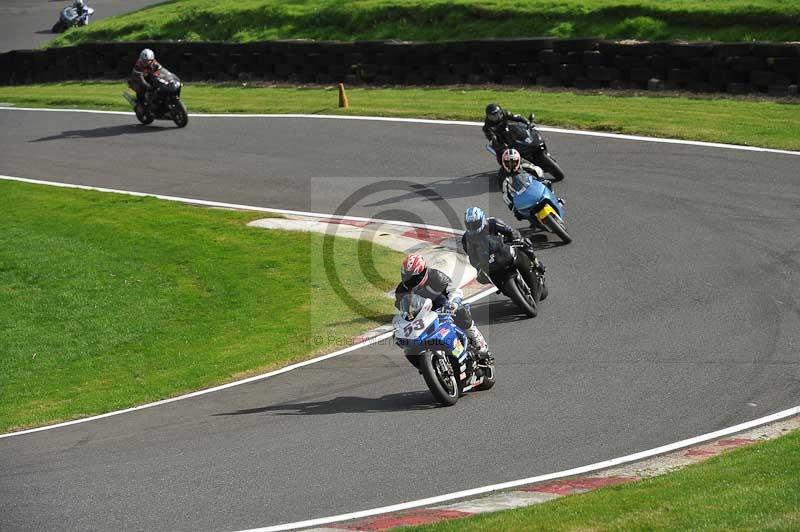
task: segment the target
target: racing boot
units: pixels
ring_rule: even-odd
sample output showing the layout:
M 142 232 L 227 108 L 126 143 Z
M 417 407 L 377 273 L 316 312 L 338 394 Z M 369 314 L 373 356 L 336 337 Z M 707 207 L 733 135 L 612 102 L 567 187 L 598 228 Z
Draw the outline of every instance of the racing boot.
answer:
M 539 296 L 539 301 L 542 301 L 546 299 L 549 293 L 546 282 L 544 274 L 546 269 L 543 263 L 539 259 L 534 257 L 532 264 L 533 268 L 537 271 L 541 282 L 541 288 Z
M 465 332 L 470 341 L 471 347 L 472 345 L 475 352 L 479 357 L 488 354 L 488 345 L 482 334 L 473 323 Z

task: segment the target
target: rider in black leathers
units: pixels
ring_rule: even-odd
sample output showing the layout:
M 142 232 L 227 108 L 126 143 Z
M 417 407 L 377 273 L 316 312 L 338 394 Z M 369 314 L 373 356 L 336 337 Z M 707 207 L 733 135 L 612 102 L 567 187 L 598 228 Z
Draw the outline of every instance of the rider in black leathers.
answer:
M 480 267 L 480 251 L 485 248 L 485 238 L 500 238 L 504 244 L 512 244 L 519 245 L 523 253 L 516 253 L 515 265 L 523 276 L 527 284 L 532 287 L 536 285 L 533 271 L 534 267 L 542 276 L 546 270 L 543 263 L 536 258 L 534 245 L 531 240 L 523 237 L 520 232 L 498 218 L 485 216 L 483 210 L 478 207 L 470 207 L 465 214 L 465 221 L 467 230 L 462 237 L 462 247 L 469 258 L 470 264 L 478 270 L 477 280 L 485 285 L 491 282 L 499 287 L 503 284 L 490 279 L 491 272 L 482 271 Z
M 518 114 L 513 114 L 504 109 L 499 104 L 491 103 L 485 108 L 485 120 L 482 129 L 485 136 L 491 142 L 493 147 L 497 153 L 498 159 L 507 140 L 504 133 L 510 121 L 518 122 L 530 127 L 530 121 L 524 117 Z

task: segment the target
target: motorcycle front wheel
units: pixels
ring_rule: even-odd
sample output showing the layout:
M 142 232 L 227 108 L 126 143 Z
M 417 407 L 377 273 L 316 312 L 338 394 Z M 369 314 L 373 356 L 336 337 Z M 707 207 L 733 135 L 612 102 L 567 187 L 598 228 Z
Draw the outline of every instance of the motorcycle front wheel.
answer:
M 452 406 L 457 402 L 460 394 L 460 390 L 455 373 L 449 358 L 443 351 L 427 351 L 420 355 L 419 368 L 431 392 L 436 400 L 443 406 Z
M 568 232 L 562 219 L 556 213 L 550 213 L 543 221 L 544 225 L 552 232 L 558 236 L 566 245 L 572 242 L 572 237 Z
M 173 120 L 177 127 L 181 128 L 185 127 L 188 123 L 188 113 L 187 109 L 185 105 L 181 100 L 177 100 L 175 104 L 172 112 Z
M 527 316 L 532 318 L 537 316 L 538 312 L 537 305 L 532 294 L 526 294 L 521 290 L 517 283 L 520 282 L 524 282 L 519 274 L 517 273 L 508 279 L 503 287 L 503 291 Z

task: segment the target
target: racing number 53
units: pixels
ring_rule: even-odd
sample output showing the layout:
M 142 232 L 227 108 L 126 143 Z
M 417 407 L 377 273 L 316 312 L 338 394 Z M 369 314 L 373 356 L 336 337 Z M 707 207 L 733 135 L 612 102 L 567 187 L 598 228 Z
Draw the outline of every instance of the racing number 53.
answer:
M 424 327 L 424 323 L 422 319 L 418 318 L 410 323 L 404 328 L 404 332 L 406 336 L 410 336 L 414 330 L 422 330 Z

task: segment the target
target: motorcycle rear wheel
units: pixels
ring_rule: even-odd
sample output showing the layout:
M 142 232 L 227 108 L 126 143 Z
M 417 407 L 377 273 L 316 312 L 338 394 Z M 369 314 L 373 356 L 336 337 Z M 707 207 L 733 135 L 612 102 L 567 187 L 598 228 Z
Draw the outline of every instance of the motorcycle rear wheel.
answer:
M 527 316 L 532 318 L 537 316 L 538 312 L 537 305 L 532 294 L 527 296 L 522 292 L 517 284 L 517 280 L 519 273 L 507 280 L 502 290 Z
M 185 127 L 188 123 L 189 118 L 187 109 L 184 103 L 180 100 L 178 100 L 173 111 L 173 120 L 177 127 L 181 128 Z
M 566 244 L 572 243 L 572 237 L 568 232 L 562 219 L 556 213 L 551 213 L 544 219 L 544 223 L 547 228 L 556 235 Z
M 137 105 L 134 110 L 137 119 L 141 124 L 146 125 L 150 124 L 154 121 L 155 117 L 152 112 L 150 112 L 141 105 Z
M 419 364 L 419 368 L 431 392 L 436 400 L 443 406 L 452 406 L 457 402 L 460 394 L 460 388 L 453 368 L 449 358 L 443 351 L 427 351 L 420 356 Z
M 546 152 L 542 154 L 542 162 L 541 166 L 544 171 L 548 173 L 553 177 L 552 182 L 559 182 L 563 180 L 565 176 L 563 171 L 553 157 L 548 153 Z

